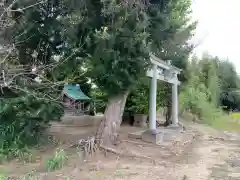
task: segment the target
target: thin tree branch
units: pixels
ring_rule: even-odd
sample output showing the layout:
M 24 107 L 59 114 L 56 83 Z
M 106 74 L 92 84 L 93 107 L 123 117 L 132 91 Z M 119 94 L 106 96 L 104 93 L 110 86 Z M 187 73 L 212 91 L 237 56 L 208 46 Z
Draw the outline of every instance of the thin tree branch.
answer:
M 11 9 L 15 4 L 17 1 L 18 0 L 14 0 L 4 11 L 1 15 L 0 18 L 0 22 L 2 20 L 6 12 L 7 13 L 10 9 L 11 11 Z
M 44 1 L 41 1 L 37 3 L 30 5 L 26 7 L 17 9 L 15 10 L 8 10 L 11 12 L 21 12 L 27 9 L 31 8 L 40 4 L 42 4 L 47 1 L 42 0 Z

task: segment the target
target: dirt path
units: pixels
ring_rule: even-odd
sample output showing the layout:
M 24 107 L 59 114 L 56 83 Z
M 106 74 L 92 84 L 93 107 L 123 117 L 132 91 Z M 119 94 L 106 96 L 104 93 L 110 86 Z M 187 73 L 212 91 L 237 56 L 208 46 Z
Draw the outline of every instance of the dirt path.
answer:
M 128 173 L 132 176 L 130 177 L 126 174 L 126 170 L 121 176 L 118 173 L 118 177 L 114 176 L 109 177 L 109 179 L 113 179 L 120 180 L 120 179 L 143 180 L 147 179 L 150 180 L 157 180 L 155 179 L 164 180 L 225 180 L 240 180 L 240 136 L 237 137 L 236 134 L 225 135 L 225 133 L 216 131 L 212 129 L 202 125 L 193 125 L 190 127 L 198 131 L 199 135 L 196 140 L 191 146 L 187 152 L 180 157 L 172 161 L 166 161 L 161 164 L 157 165 L 148 164 L 143 162 L 123 162 L 118 164 L 123 164 L 128 167 Z M 116 170 L 121 173 L 121 168 Z
M 180 179 L 197 180 L 240 180 L 240 135 L 235 133 L 227 134 L 223 132 L 217 131 L 202 125 L 193 125 L 190 127 L 197 130 L 199 134 L 197 140 L 192 144 L 191 148 L 176 161 L 172 162 L 173 168 L 167 169 L 165 170 L 170 173 L 169 177 L 165 177 L 161 179 L 171 179 L 176 180 Z
M 240 180 L 240 138 L 236 137 L 236 134 L 232 134 L 228 135 L 222 132 L 219 132 L 202 125 L 191 125 L 190 128 L 197 130 L 199 135 L 195 141 L 191 146 L 186 153 L 179 157 L 172 160 L 164 160 L 155 164 L 141 160 L 137 160 L 135 159 L 110 157 L 101 159 L 96 163 L 84 168 L 76 168 L 68 174 L 71 179 L 82 180 L 144 180 L 153 180 Z M 57 179 L 64 179 L 63 176 Z

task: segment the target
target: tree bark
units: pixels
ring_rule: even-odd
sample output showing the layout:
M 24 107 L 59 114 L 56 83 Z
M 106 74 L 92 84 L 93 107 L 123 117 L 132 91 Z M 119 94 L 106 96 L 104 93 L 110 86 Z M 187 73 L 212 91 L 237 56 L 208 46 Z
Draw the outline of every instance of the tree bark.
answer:
M 126 91 L 124 92 L 119 94 L 115 96 L 110 98 L 107 105 L 104 115 L 105 117 L 103 121 L 101 123 L 98 130 L 97 137 L 99 141 L 97 142 L 100 143 L 100 141 L 103 145 L 110 146 L 116 144 L 116 142 L 118 138 L 118 131 L 120 127 L 122 121 L 122 117 L 124 110 L 126 102 L 127 97 L 129 93 L 130 92 Z
M 172 100 L 170 95 L 168 98 L 167 105 L 166 120 L 164 124 L 164 126 L 168 126 L 172 124 Z

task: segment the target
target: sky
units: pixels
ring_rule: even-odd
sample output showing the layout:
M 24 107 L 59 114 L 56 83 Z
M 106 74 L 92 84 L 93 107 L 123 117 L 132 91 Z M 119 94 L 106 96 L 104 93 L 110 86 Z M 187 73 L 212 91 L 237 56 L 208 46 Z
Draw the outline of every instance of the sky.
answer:
M 201 44 L 196 48 L 195 53 L 200 56 L 203 52 L 208 51 L 211 55 L 218 56 L 223 58 L 227 58 L 235 64 L 238 73 L 240 73 L 240 0 L 193 0 L 193 6 L 192 4 L 193 14 L 193 18 L 198 20 L 198 25 L 196 30 L 196 34 L 193 40 Z

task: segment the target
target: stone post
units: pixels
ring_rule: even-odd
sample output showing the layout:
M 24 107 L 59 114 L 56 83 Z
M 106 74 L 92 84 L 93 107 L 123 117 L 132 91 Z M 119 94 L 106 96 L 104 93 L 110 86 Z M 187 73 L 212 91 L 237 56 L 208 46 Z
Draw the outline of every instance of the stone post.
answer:
M 173 84 L 172 85 L 172 125 L 174 126 L 178 126 L 178 85 L 179 84 L 175 83 Z
M 150 95 L 149 112 L 149 127 L 153 134 L 154 133 L 156 132 L 156 105 L 157 89 L 157 65 L 153 64 L 152 70 L 153 74 L 153 76 L 151 80 Z

